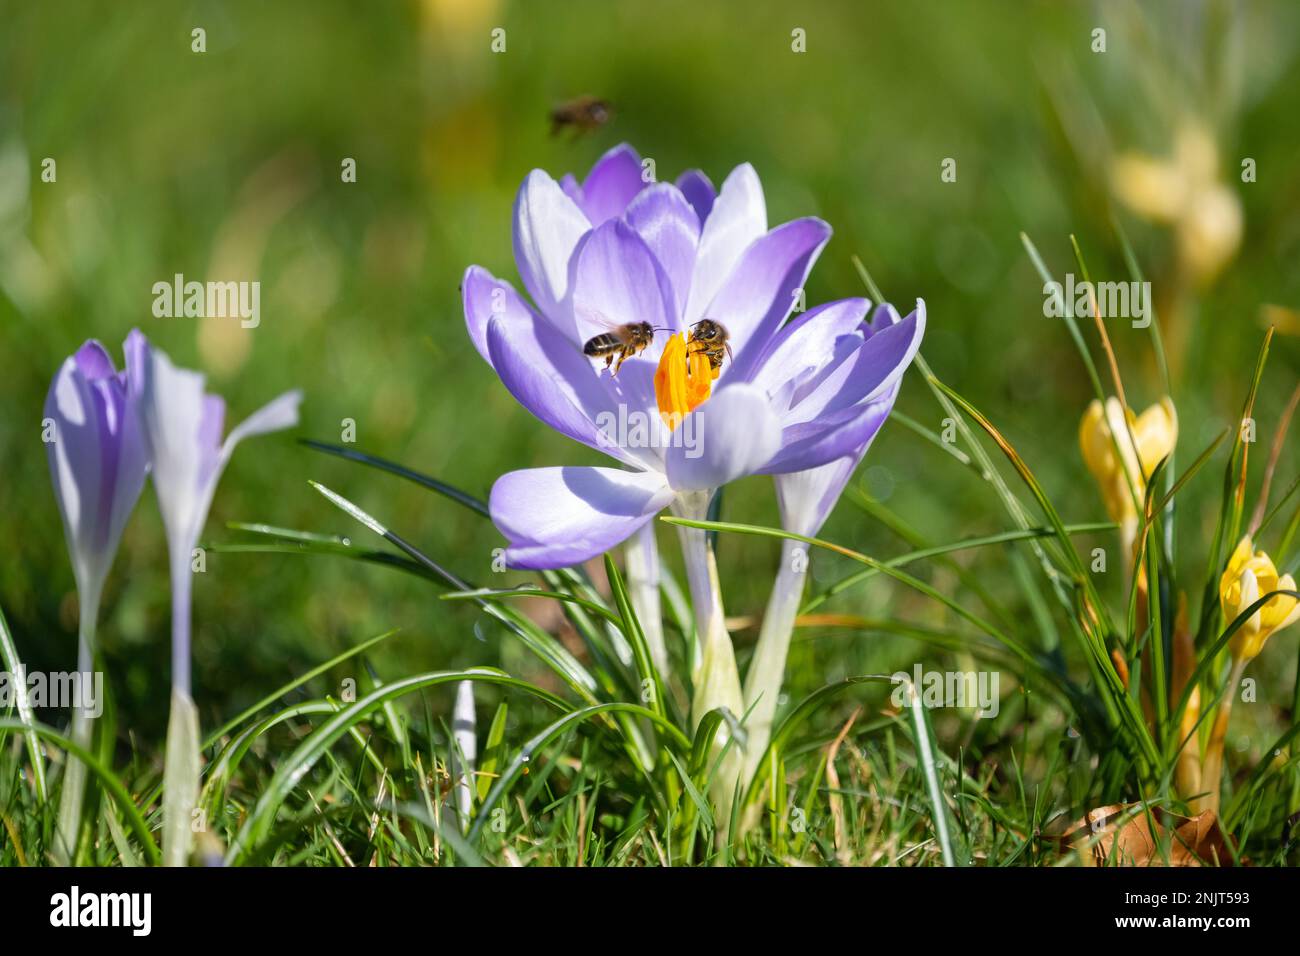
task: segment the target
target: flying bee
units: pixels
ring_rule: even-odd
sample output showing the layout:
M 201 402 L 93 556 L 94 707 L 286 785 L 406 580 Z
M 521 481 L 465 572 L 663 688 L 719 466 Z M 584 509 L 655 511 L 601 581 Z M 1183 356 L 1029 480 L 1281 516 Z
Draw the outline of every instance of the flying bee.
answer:
M 655 330 L 651 324 L 646 322 L 636 322 L 611 327 L 609 331 L 597 335 L 587 340 L 583 348 L 584 355 L 594 358 L 605 358 L 605 367 L 609 368 L 616 358 L 618 363 L 614 365 L 612 374 L 616 375 L 626 359 L 640 353 L 653 342 Z
M 583 95 L 560 105 L 551 110 L 552 137 L 566 127 L 574 129 L 576 135 L 590 132 L 603 126 L 611 120 L 613 112 L 611 104 L 606 100 L 590 95 Z
M 729 334 L 723 325 L 715 320 L 705 318 L 696 322 L 690 329 L 687 341 L 687 354 L 703 354 L 707 356 L 715 378 L 722 365 L 724 353 L 734 360 L 728 340 Z

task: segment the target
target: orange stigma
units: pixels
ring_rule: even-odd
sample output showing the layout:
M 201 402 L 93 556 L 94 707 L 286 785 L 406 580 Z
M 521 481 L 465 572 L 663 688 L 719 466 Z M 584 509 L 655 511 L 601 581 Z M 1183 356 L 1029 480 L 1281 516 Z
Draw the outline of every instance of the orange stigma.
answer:
M 689 352 L 682 334 L 677 333 L 668 338 L 654 377 L 656 400 L 661 417 L 670 430 L 674 430 L 684 417 L 710 397 L 713 375 L 708 356 L 700 352 Z

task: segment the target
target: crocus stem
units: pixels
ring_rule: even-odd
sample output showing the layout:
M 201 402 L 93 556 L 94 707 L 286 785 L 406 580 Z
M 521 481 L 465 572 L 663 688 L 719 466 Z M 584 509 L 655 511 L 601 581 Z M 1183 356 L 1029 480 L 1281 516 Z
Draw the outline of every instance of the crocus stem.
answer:
M 694 693 L 691 709 L 692 724 L 697 727 L 706 714 L 720 707 L 726 707 L 738 721 L 744 716 L 742 694 L 732 641 L 726 627 L 716 560 L 707 533 L 701 529 L 678 526 L 679 534 L 695 618 L 700 652 L 698 665 L 693 669 Z M 710 781 L 710 790 L 716 810 L 717 835 L 719 843 L 726 842 L 736 785 L 740 776 L 742 760 L 738 741 L 732 740 Z M 706 516 L 710 493 L 694 493 L 680 497 L 675 509 L 680 516 L 700 520 Z M 718 746 L 724 746 L 730 733 L 724 721 L 719 730 Z
M 667 650 L 663 632 L 660 593 L 660 562 L 653 521 L 645 526 L 628 541 L 625 554 L 627 582 L 630 600 L 647 643 L 653 664 L 662 677 L 666 677 L 668 670 Z
M 56 860 L 63 865 L 74 864 L 87 769 L 79 759 L 69 756 L 60 797 L 56 846 Z M 83 588 L 79 593 L 78 671 L 82 688 L 93 686 L 93 660 L 101 592 L 101 587 L 95 584 Z M 82 700 L 72 702 L 71 740 L 83 749 L 89 749 L 93 735 L 93 718 Z
M 192 578 L 189 550 L 175 549 L 171 561 L 172 610 L 172 686 L 174 691 L 178 691 L 189 697 L 191 693 L 190 658 L 191 628 Z
M 194 810 L 199 790 L 199 728 L 197 710 L 190 696 L 191 571 L 189 549 L 173 549 L 171 565 L 172 597 L 172 695 L 165 756 L 163 802 L 163 861 L 165 866 L 185 866 L 189 858 L 193 839 Z
M 694 694 L 692 705 L 692 723 L 697 726 L 707 713 L 721 706 L 728 707 L 736 718 L 743 716 L 743 701 L 732 642 L 726 627 L 716 560 L 707 532 L 701 529 L 679 526 L 679 534 L 693 606 L 699 646 L 699 658 L 693 672 Z M 680 516 L 701 521 L 706 515 L 710 495 L 706 492 L 681 496 L 675 509 Z
M 1127 516 L 1120 522 L 1121 546 L 1121 552 L 1123 559 L 1123 565 L 1126 576 L 1131 575 L 1135 558 L 1135 548 L 1139 524 L 1137 516 Z
M 1225 697 L 1219 709 L 1209 740 L 1200 781 L 1201 789 L 1206 792 L 1193 803 L 1193 808 L 1198 813 L 1208 810 L 1218 811 L 1220 802 L 1222 760 L 1231 709 L 1247 662 L 1244 658 L 1234 658 Z
M 1201 758 L 1197 733 L 1197 722 L 1199 718 L 1199 688 L 1193 688 L 1180 723 L 1179 740 L 1184 742 L 1177 758 L 1175 782 L 1177 791 L 1181 796 L 1188 799 L 1201 792 L 1202 775 Z
M 783 543 L 780 567 L 776 576 L 763 619 L 757 645 L 745 681 L 744 704 L 749 712 L 747 723 L 749 737 L 744 765 L 743 779 L 749 782 L 760 763 L 769 742 L 795 620 L 803 594 L 807 561 L 806 547 L 799 542 L 787 540 Z

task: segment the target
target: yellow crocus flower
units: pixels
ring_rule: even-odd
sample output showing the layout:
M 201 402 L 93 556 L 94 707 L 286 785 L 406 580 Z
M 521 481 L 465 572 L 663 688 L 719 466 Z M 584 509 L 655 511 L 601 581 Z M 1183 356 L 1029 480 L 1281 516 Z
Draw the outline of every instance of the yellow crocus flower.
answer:
M 1138 415 L 1122 405 L 1116 397 L 1109 397 L 1104 405 L 1096 399 L 1087 408 L 1080 425 L 1080 445 L 1086 465 L 1097 481 L 1109 516 L 1122 527 L 1127 547 L 1131 547 L 1138 521 L 1138 504 L 1144 496 L 1147 480 L 1157 464 L 1172 452 L 1177 441 L 1178 427 L 1175 408 L 1170 398 L 1165 397 Z
M 1262 551 L 1254 551 L 1251 537 L 1247 534 L 1239 542 L 1220 581 L 1220 598 L 1225 617 L 1229 623 L 1266 594 L 1280 590 L 1296 591 L 1296 583 L 1291 575 L 1279 575 L 1271 558 Z M 1234 659 L 1245 662 L 1257 656 L 1270 636 L 1300 618 L 1300 604 L 1295 597 L 1278 594 L 1259 609 L 1240 627 L 1230 640 L 1230 650 Z
M 1187 122 L 1176 134 L 1172 158 L 1164 159 L 1138 153 L 1127 153 L 1118 157 L 1112 166 L 1112 181 L 1118 199 L 1135 212 L 1152 221 L 1173 226 L 1180 260 L 1198 280 L 1211 280 L 1235 254 L 1241 243 L 1243 228 L 1241 203 L 1235 191 L 1219 178 L 1219 152 L 1210 131 L 1200 122 Z

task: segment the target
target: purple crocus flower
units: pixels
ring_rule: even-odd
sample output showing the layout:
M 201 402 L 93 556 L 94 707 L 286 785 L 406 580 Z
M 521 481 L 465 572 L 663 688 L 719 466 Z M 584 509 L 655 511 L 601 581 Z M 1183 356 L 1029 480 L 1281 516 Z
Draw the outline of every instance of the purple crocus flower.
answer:
M 98 614 L 104 581 L 118 549 L 123 529 L 139 497 L 149 467 L 136 417 L 129 403 L 126 373 L 119 373 L 101 343 L 90 339 L 63 364 L 50 387 L 45 406 L 45 418 L 53 424 L 52 440 L 46 446 L 51 477 L 77 586 L 79 605 L 78 668 L 83 680 L 91 679 Z M 80 760 L 68 760 L 60 798 L 56 858 L 65 865 L 74 861 L 86 771 Z M 93 731 L 93 717 L 81 706 L 73 709 L 71 736 L 75 743 L 89 750 Z
M 924 309 L 869 337 L 860 329 L 869 304 L 858 298 L 829 303 L 784 323 L 831 229 L 819 219 L 804 217 L 769 230 L 761 185 L 749 164 L 735 168 L 716 195 L 703 173 L 688 173 L 675 184 L 642 182 L 641 162 L 632 148 L 622 145 L 603 156 L 580 187 L 570 176 L 561 184 L 539 169 L 524 180 L 515 205 L 514 246 L 517 269 L 534 305 L 480 267 L 470 267 L 461 288 L 472 342 L 521 404 L 556 430 L 609 455 L 623 467 L 553 467 L 510 472 L 495 482 L 490 501 L 493 520 L 508 539 L 507 562 L 515 568 L 542 569 L 576 564 L 620 544 L 670 504 L 693 512 L 717 487 L 746 474 L 797 472 L 819 467 L 852 453 L 880 426 L 870 404 L 890 392 L 915 353 L 924 330 Z M 692 388 L 704 387 L 684 404 L 671 398 L 689 372 L 681 335 L 703 317 L 723 323 L 731 350 L 713 382 L 692 378 Z M 613 326 L 642 321 L 664 332 L 615 374 L 583 355 L 583 343 Z
M 192 839 L 191 814 L 198 795 L 199 763 L 198 714 L 191 697 L 190 671 L 192 554 L 205 523 L 217 482 L 237 443 L 245 438 L 291 427 L 297 423 L 301 393 L 293 390 L 278 397 L 236 426 L 222 442 L 225 408 L 224 400 L 205 391 L 205 379 L 201 372 L 177 368 L 163 352 L 152 348 L 142 334 L 134 330 L 126 341 L 131 390 L 152 464 L 153 479 L 168 541 L 172 590 L 172 695 L 164 774 L 163 821 L 164 864 L 174 866 L 186 864 Z
M 461 287 L 470 338 L 520 404 L 557 431 L 609 455 L 620 467 L 549 467 L 509 472 L 497 480 L 490 495 L 491 517 L 508 540 L 505 560 L 516 569 L 547 569 L 571 565 L 603 553 L 638 533 L 666 506 L 685 517 L 703 518 L 715 489 L 734 479 L 754 473 L 785 474 L 816 469 L 856 453 L 880 427 L 879 400 L 890 394 L 917 350 L 926 325 L 923 304 L 905 320 L 873 332 L 862 325 L 869 304 L 860 298 L 827 303 L 786 323 L 813 263 L 830 236 L 830 226 L 816 218 L 797 219 L 769 230 L 761 183 L 748 163 L 734 169 L 717 193 L 702 172 L 687 172 L 676 185 L 645 182 L 641 160 L 629 146 L 619 146 L 602 157 L 581 185 L 568 176 L 559 184 L 539 169 L 526 176 L 515 203 L 513 239 L 516 267 L 533 304 L 479 266 L 468 269 Z M 743 695 L 721 599 L 715 558 L 704 531 L 679 527 L 696 626 L 696 652 L 692 662 L 692 717 L 695 724 L 717 707 L 743 714 Z M 594 338 L 635 322 L 655 329 L 653 341 L 612 369 L 588 358 L 583 346 Z M 726 820 L 741 761 L 733 747 L 713 781 L 719 819 Z M 686 339 L 705 318 L 725 327 L 727 347 L 712 358 Z
M 109 354 L 99 342 L 91 339 L 63 364 L 50 387 L 45 406 L 45 417 L 54 423 L 54 437 L 46 446 L 51 476 L 80 597 L 97 608 L 100 590 L 117 550 L 124 526 L 140 495 L 148 468 L 136 417 L 129 408 L 126 373 L 117 371 Z
M 795 619 L 802 598 L 807 564 L 806 545 L 796 540 L 784 540 L 780 565 L 763 618 L 759 638 L 746 676 L 744 696 L 749 744 L 745 756 L 744 779 L 748 780 L 757 768 L 769 741 Z M 775 481 L 783 529 L 809 538 L 817 535 L 892 409 L 901 383 L 896 380 L 887 391 L 863 404 L 862 415 L 870 424 L 862 442 L 840 457 L 812 469 L 775 475 Z M 878 305 L 869 324 L 858 330 L 867 340 L 904 322 L 890 304 Z M 924 319 L 924 304 L 918 301 L 916 316 Z

